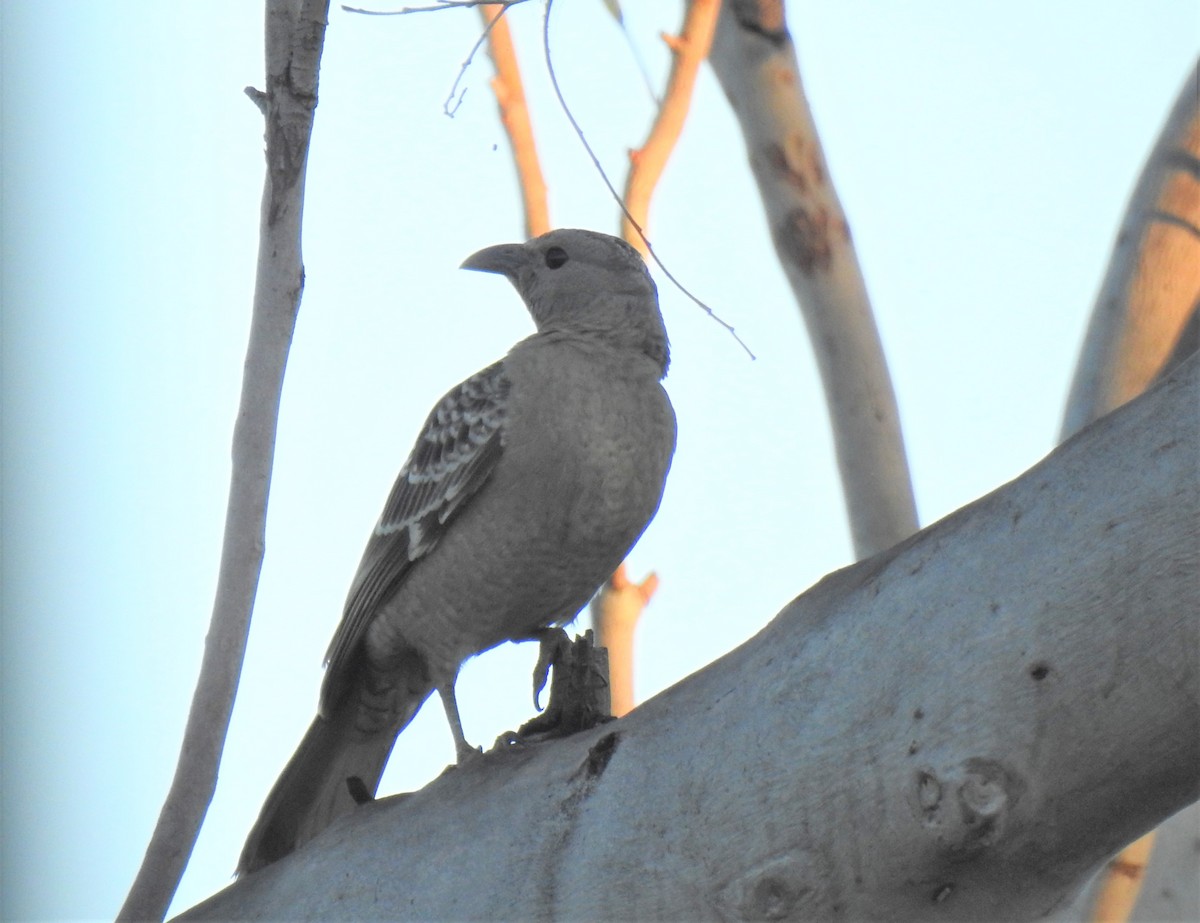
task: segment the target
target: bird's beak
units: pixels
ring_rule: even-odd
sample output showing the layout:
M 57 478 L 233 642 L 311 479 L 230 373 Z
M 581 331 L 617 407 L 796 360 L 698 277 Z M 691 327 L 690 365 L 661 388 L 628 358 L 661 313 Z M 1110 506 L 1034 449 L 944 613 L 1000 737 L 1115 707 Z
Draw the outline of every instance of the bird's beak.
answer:
M 499 244 L 479 250 L 462 262 L 460 268 L 464 269 L 502 274 L 512 279 L 520 268 L 527 262 L 529 255 L 523 244 Z

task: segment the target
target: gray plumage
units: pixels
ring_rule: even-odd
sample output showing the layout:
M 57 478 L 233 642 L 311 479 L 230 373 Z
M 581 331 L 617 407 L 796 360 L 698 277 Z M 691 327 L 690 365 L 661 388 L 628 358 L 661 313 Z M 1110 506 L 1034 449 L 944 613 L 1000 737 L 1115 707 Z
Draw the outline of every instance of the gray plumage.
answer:
M 675 416 L 662 384 L 670 354 L 653 282 L 637 252 L 616 237 L 566 228 L 526 242 L 485 248 L 464 261 L 463 268 L 503 274 L 515 285 L 538 331 L 515 345 L 505 358 L 464 381 L 441 400 L 427 419 L 367 545 L 329 651 L 317 718 L 268 797 L 239 859 L 238 873 L 253 871 L 293 851 L 355 805 L 347 780 L 356 778 L 373 795 L 396 737 L 435 689 L 443 700 L 460 760 L 473 752 L 462 735 L 453 688 L 463 661 L 507 640 L 521 640 L 572 619 L 619 564 L 658 508 L 675 444 Z

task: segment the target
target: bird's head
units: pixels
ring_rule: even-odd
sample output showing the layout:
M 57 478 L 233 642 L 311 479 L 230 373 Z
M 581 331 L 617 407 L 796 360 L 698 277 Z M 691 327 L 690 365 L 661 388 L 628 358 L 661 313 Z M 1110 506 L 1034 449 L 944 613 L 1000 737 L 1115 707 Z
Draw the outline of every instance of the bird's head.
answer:
M 519 292 L 532 316 L 539 332 L 588 336 L 640 349 L 661 363 L 665 373 L 669 353 L 665 329 L 658 306 L 656 287 L 640 254 L 618 237 L 582 229 L 557 229 L 521 244 L 499 244 L 476 252 L 461 263 L 462 268 L 505 275 Z

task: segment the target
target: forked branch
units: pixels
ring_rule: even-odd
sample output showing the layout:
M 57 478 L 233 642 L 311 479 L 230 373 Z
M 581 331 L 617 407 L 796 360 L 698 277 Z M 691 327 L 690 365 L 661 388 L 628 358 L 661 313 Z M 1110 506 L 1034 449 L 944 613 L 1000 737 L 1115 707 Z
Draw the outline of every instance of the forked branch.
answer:
M 621 233 L 625 240 L 645 254 L 647 250 L 641 234 L 634 227 L 635 222 L 644 232 L 648 225 L 650 199 L 681 134 L 690 109 L 696 78 L 701 65 L 708 55 L 721 7 L 721 0 L 691 0 L 687 5 L 683 26 L 678 37 L 662 36 L 672 53 L 672 66 L 666 90 L 650 133 L 641 148 L 630 153 L 631 166 L 627 178 L 624 198 L 626 210 L 621 216 Z
M 507 19 L 500 16 L 504 7 L 492 3 L 479 6 L 484 22 L 490 26 L 488 33 L 488 50 L 496 71 L 491 84 L 499 108 L 501 120 L 509 139 L 524 209 L 526 238 L 538 236 L 551 229 L 546 183 L 541 167 L 516 52 Z

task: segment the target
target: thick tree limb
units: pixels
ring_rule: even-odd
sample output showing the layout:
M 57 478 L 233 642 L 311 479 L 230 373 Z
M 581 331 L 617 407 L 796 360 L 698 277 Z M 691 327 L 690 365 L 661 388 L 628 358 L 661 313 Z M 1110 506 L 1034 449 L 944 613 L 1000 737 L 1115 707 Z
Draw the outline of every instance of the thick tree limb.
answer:
M 329 0 L 268 0 L 266 7 L 266 93 L 250 94 L 266 115 L 266 174 L 255 294 L 240 404 L 233 435 L 231 484 L 214 607 L 199 676 L 173 781 L 139 872 L 119 915 L 120 920 L 162 920 L 175 892 L 212 797 L 242 663 L 265 545 L 265 523 L 281 389 L 303 285 L 300 237 L 306 162 L 317 96 L 318 76 Z
M 1067 436 L 1143 391 L 1163 366 L 1200 297 L 1200 62 L 1188 76 L 1132 194 L 1093 311 L 1066 410 L 1062 433 Z
M 774 919 L 1033 920 L 1070 895 L 1101 860 L 1200 795 L 1200 429 L 1200 360 L 1192 359 L 1158 387 L 1080 433 L 1024 475 L 885 553 L 832 575 L 784 609 L 757 637 L 618 721 L 552 744 L 499 751 L 449 773 L 419 792 L 366 805 L 305 848 L 196 907 L 187 919 Z
M 823 379 L 855 550 L 861 559 L 907 538 L 917 527 L 917 516 L 894 393 L 846 218 L 831 180 L 809 106 L 802 89 L 794 47 L 786 27 L 782 0 L 742 0 L 724 5 L 709 59 L 740 123 L 777 252 L 805 320 Z
M 1194 350 L 1198 319 L 1195 305 L 1200 297 L 1200 64 L 1187 79 L 1148 158 L 1130 200 L 1091 319 L 1064 416 L 1063 438 L 1075 434 L 1080 428 L 1141 393 L 1168 367 L 1176 366 Z M 1110 861 L 1107 871 L 1062 918 L 1112 922 L 1127 920 L 1136 904 L 1147 864 L 1154 853 L 1152 832 L 1126 848 Z M 1135 916 L 1147 920 L 1165 919 L 1164 914 L 1147 906 L 1172 889 L 1151 890 Z M 1167 846 L 1193 856 L 1191 843 L 1175 838 Z M 1178 885 L 1194 878 L 1194 868 Z M 1164 854 L 1164 866 L 1177 864 Z M 1193 903 L 1200 910 L 1199 895 Z

